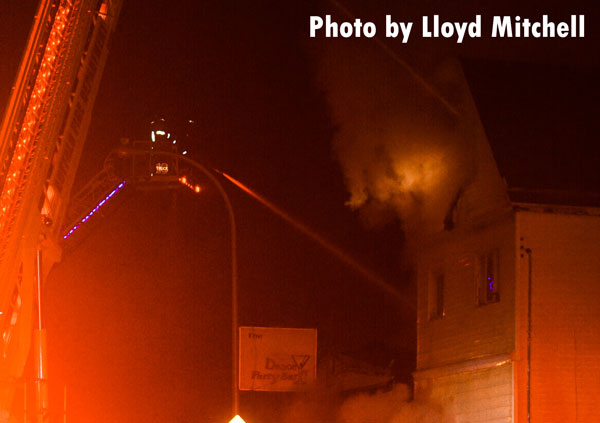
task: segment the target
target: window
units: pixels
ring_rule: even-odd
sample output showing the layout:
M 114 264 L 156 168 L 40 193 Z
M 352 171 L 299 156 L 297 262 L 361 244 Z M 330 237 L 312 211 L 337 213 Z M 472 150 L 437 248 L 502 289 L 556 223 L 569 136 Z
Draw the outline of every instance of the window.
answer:
M 445 315 L 444 304 L 444 274 L 441 272 L 437 272 L 432 275 L 430 280 L 429 301 L 429 319 L 431 320 L 443 317 Z
M 499 291 L 498 264 L 498 250 L 492 250 L 480 256 L 480 275 L 478 279 L 478 304 L 483 305 L 498 302 L 500 298 Z

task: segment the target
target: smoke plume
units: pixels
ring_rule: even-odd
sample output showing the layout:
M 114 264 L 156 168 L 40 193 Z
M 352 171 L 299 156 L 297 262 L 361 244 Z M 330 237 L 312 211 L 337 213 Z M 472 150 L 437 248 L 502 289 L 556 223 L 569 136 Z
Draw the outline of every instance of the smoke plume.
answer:
M 454 419 L 448 411 L 438 404 L 420 401 L 409 401 L 409 389 L 404 385 L 396 385 L 391 391 L 377 394 L 360 394 L 345 401 L 338 414 L 338 423 L 453 423 Z
M 283 421 L 285 423 L 422 423 L 454 423 L 455 420 L 450 410 L 434 402 L 414 401 L 410 399 L 410 390 L 406 385 L 396 384 L 391 391 L 369 394 L 363 393 L 352 396 L 341 401 L 339 396 L 322 388 L 316 390 L 309 393 L 290 406 Z
M 363 41 L 342 40 L 344 42 L 327 41 L 319 60 L 319 78 L 327 95 L 337 130 L 334 140 L 334 152 L 341 165 L 350 197 L 347 203 L 351 208 L 358 209 L 375 225 L 391 212 L 401 219 L 404 230 L 409 234 L 416 229 L 432 232 L 442 229 L 445 217 L 460 191 L 473 173 L 473 162 L 467 126 L 461 116 L 461 107 L 467 91 L 462 81 L 462 75 L 457 63 L 446 60 L 423 60 L 415 73 L 407 72 L 406 62 L 380 48 L 373 40 Z M 418 76 L 422 76 L 428 82 L 423 84 Z

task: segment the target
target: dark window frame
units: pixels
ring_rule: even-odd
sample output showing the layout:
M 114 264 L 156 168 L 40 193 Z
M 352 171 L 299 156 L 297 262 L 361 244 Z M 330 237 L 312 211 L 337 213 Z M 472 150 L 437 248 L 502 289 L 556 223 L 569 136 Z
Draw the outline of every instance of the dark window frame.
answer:
M 500 292 L 499 263 L 499 249 L 492 249 L 479 256 L 479 264 L 480 268 L 479 275 L 477 279 L 477 302 L 479 306 L 482 306 L 499 302 L 500 300 Z

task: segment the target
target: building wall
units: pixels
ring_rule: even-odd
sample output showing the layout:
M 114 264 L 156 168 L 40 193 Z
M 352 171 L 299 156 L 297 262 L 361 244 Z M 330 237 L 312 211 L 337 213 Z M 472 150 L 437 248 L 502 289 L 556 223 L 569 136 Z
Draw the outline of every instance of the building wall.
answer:
M 505 216 L 500 222 L 482 228 L 447 232 L 423 250 L 418 263 L 417 370 L 431 368 L 484 356 L 509 353 L 514 349 L 514 276 L 515 263 L 514 224 L 511 216 Z M 498 290 L 500 298 L 498 302 L 479 305 L 478 290 L 482 278 L 481 255 L 494 251 L 498 253 Z M 435 288 L 432 284 L 439 273 L 444 275 L 444 312 L 442 317 L 431 316 L 431 310 Z
M 532 293 L 531 316 L 531 378 L 530 397 L 531 423 L 584 423 L 598 422 L 600 413 L 596 405 L 600 396 L 600 218 L 597 210 L 543 210 L 538 208 L 517 213 L 517 240 L 523 248 L 518 264 L 517 339 L 517 394 L 516 398 L 518 422 L 527 422 L 527 329 L 528 325 L 527 298 L 529 275 L 529 252 L 531 256 L 531 283 Z M 592 215 L 573 214 L 587 212 Z
M 458 422 L 472 423 L 487 422 L 511 422 L 513 413 L 513 369 L 511 354 L 515 347 L 515 274 L 516 262 L 515 230 L 513 215 L 509 213 L 484 226 L 457 229 L 444 233 L 420 252 L 418 263 L 418 277 L 417 370 L 415 374 L 415 394 L 418 399 L 430 398 L 450 407 Z M 496 279 L 499 301 L 481 304 L 480 289 L 485 273 L 482 257 L 490 253 L 496 254 Z M 443 312 L 440 317 L 437 308 L 439 280 L 443 274 Z
M 416 383 L 416 392 L 418 399 L 427 399 L 430 403 L 443 405 L 448 413 L 454 416 L 455 423 L 507 423 L 512 422 L 513 380 L 513 364 L 507 356 L 497 356 L 492 358 L 472 361 L 461 366 L 451 366 L 423 371 L 417 374 Z
M 415 372 L 415 398 L 420 399 L 432 398 L 452 408 L 458 422 L 471 423 L 511 422 L 524 423 L 582 423 L 600 422 L 594 404 L 600 396 L 600 209 L 521 205 L 514 208 L 508 198 L 505 182 L 501 178 L 473 102 L 467 100 L 465 122 L 469 128 L 474 167 L 472 178 L 460 191 L 444 222 L 445 230 L 428 243 L 420 242 L 417 257 L 418 306 L 417 315 L 417 368 Z M 499 301 L 481 301 L 480 289 L 489 267 L 481 258 L 496 253 L 493 279 L 499 291 Z M 531 320 L 529 318 L 529 280 L 532 288 Z M 528 340 L 531 345 L 531 369 L 528 373 Z M 530 339 L 528 329 L 530 320 L 532 329 Z

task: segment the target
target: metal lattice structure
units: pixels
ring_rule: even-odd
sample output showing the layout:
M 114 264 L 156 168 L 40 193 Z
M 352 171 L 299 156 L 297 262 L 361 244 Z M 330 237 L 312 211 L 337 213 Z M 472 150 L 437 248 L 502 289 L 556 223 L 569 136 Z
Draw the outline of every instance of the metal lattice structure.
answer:
M 39 297 L 39 282 L 61 256 L 58 242 L 77 168 L 91 117 L 91 112 L 108 52 L 108 45 L 122 5 L 122 0 L 41 0 L 0 130 L 0 414 L 9 414 L 16 384 L 22 374 L 30 348 L 33 332 L 37 345 L 45 336 L 33 330 L 36 313 L 34 305 Z M 38 385 L 44 378 L 44 356 L 36 353 L 36 362 Z M 38 323 L 34 326 L 41 332 L 41 317 L 37 316 Z M 38 407 L 39 413 L 44 413 L 45 403 Z

